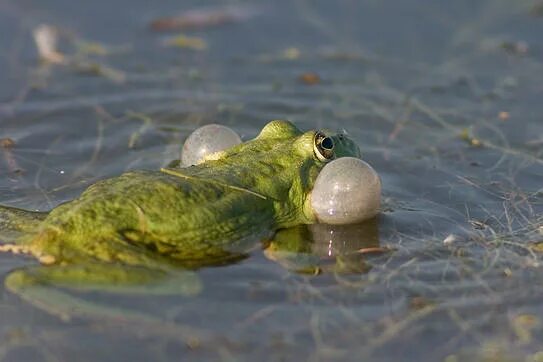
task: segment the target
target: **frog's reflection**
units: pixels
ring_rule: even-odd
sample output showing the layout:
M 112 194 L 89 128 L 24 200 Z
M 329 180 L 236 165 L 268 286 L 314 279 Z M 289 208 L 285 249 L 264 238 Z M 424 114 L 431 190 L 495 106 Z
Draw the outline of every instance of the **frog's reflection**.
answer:
M 277 262 L 286 268 L 295 272 L 316 274 L 322 272 L 357 273 L 362 273 L 369 270 L 369 266 L 364 260 L 368 251 L 383 251 L 379 247 L 379 232 L 377 219 L 375 218 L 360 224 L 346 225 L 330 225 L 324 224 L 302 225 L 286 229 L 279 230 L 272 239 L 266 245 L 265 254 L 268 258 Z
M 235 242 L 229 242 L 228 246 L 207 245 L 192 259 L 185 258 L 181 261 L 176 260 L 175 254 L 168 255 L 170 262 L 184 269 L 196 269 L 213 266 L 223 266 L 238 263 L 250 256 L 251 252 L 255 250 L 255 240 L 263 240 L 264 254 L 271 260 L 275 261 L 287 269 L 296 272 L 302 273 L 317 274 L 322 272 L 361 273 L 368 271 L 370 266 L 365 262 L 368 253 L 386 251 L 379 247 L 379 233 L 377 217 L 363 223 L 347 225 L 330 225 L 324 224 L 302 225 L 278 230 L 271 238 L 263 234 L 239 240 Z

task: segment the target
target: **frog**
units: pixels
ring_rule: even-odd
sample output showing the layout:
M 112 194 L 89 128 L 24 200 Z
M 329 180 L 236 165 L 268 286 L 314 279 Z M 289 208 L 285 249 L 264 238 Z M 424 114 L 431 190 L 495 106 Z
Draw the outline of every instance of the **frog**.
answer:
M 34 212 L 6 206 L 0 206 L 0 250 L 26 254 L 36 258 L 39 264 L 9 272 L 5 280 L 5 287 L 23 299 L 43 307 L 53 313 L 62 306 L 80 307 L 82 302 L 70 298 L 58 290 L 64 288 L 80 290 L 164 294 L 195 294 L 202 288 L 192 270 L 207 266 L 228 264 L 244 259 L 255 246 L 255 238 L 269 238 L 276 230 L 319 222 L 310 202 L 312 188 L 319 173 L 328 162 L 341 157 L 362 157 L 357 144 L 345 134 L 322 130 L 301 131 L 293 123 L 283 120 L 275 120 L 266 124 L 255 138 L 221 151 L 207 155 L 203 161 L 190 167 L 180 167 L 174 163 L 159 170 L 135 170 L 91 184 L 77 199 L 60 204 L 48 212 Z

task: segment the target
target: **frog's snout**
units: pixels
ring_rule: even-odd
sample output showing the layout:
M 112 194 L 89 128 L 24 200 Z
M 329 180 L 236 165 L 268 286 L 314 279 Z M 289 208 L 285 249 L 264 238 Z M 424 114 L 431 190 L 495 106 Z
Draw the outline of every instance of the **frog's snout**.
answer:
M 334 138 L 334 149 L 336 158 L 345 157 L 350 157 L 361 158 L 361 152 L 359 147 L 352 139 L 348 137 L 347 133 L 344 129 L 343 131 L 337 134 Z

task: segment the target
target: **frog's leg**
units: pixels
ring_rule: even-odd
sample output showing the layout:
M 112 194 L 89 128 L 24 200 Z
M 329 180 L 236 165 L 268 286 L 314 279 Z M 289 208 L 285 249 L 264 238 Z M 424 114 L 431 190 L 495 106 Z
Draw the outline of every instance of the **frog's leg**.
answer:
M 0 206 L 0 231 L 12 231 L 27 232 L 35 229 L 40 222 L 43 221 L 48 214 L 47 212 L 37 212 L 1 205 Z
M 45 218 L 48 214 L 45 212 L 36 212 L 0 205 L 0 242 L 4 245 L 0 245 L 1 251 L 9 251 L 17 253 L 22 251 L 15 247 L 15 245 L 6 246 L 5 243 L 16 243 L 18 239 L 26 233 L 34 231 Z
M 87 263 L 80 265 L 64 265 L 34 266 L 13 271 L 5 279 L 6 288 L 31 304 L 50 313 L 64 318 L 73 316 L 86 317 L 110 317 L 125 318 L 130 317 L 130 312 L 98 304 L 84 299 L 84 292 L 96 291 L 112 293 L 158 295 L 195 295 L 202 289 L 200 281 L 194 272 L 179 270 L 160 270 L 144 267 L 98 263 Z

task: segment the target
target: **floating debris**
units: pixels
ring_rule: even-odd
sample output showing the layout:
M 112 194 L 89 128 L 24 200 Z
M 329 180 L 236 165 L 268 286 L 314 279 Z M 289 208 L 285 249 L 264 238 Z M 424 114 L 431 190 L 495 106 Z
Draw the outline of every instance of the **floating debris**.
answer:
M 543 242 L 536 242 L 529 245 L 530 250 L 535 251 L 533 252 L 543 253 Z
M 457 236 L 453 234 L 449 234 L 443 241 L 444 246 L 445 245 L 449 245 L 452 244 L 457 241 Z
M 529 50 L 529 46 L 527 42 L 523 41 L 516 41 L 512 42 L 508 41 L 505 41 L 501 43 L 501 48 L 507 52 L 508 53 L 514 55 L 522 55 L 522 56 L 527 54 Z
M 78 53 L 90 55 L 107 56 L 110 52 L 105 46 L 100 43 L 96 42 L 86 41 L 77 41 L 75 44 L 78 50 Z
M 129 44 L 119 44 L 115 45 L 105 44 L 100 42 L 78 38 L 74 38 L 72 37 L 71 41 L 76 50 L 76 56 L 92 56 L 105 57 L 114 54 L 125 54 L 132 50 L 133 46 Z
M 117 70 L 105 65 L 94 61 L 87 56 L 92 55 L 104 56 L 109 54 L 109 50 L 101 44 L 96 42 L 83 41 L 72 36 L 67 36 L 65 31 L 61 32 L 64 38 L 68 38 L 70 45 L 76 48 L 75 54 L 64 54 L 58 51 L 57 48 L 61 33 L 56 27 L 47 24 L 43 24 L 33 29 L 33 35 L 40 59 L 49 63 L 67 66 L 78 72 L 93 75 L 103 76 L 117 83 L 123 83 L 126 77 L 124 72 Z
M 385 247 L 370 247 L 358 249 L 355 253 L 365 255 L 370 254 L 383 254 L 395 251 L 395 249 L 387 246 L 383 246 Z
M 163 45 L 171 47 L 187 48 L 195 50 L 203 50 L 207 49 L 207 45 L 206 41 L 202 38 L 198 37 L 192 37 L 181 34 L 177 35 L 177 36 L 169 38 L 163 41 Z
M 14 147 L 15 146 L 15 142 L 13 139 L 9 138 L 4 138 L 0 139 L 0 147 L 4 149 L 10 149 Z
M 46 24 L 42 24 L 37 27 L 33 30 L 33 36 L 38 52 L 40 59 L 44 61 L 56 64 L 61 64 L 65 63 L 65 56 L 57 50 L 58 36 L 58 30 L 54 27 Z
M 512 328 L 515 333 L 517 337 L 517 343 L 520 345 L 526 345 L 530 343 L 533 339 L 533 331 L 539 327 L 541 323 L 539 319 L 536 315 L 530 314 L 521 314 L 512 318 L 511 322 Z
M 137 148 L 141 138 L 146 132 L 152 128 L 153 124 L 153 119 L 145 114 L 129 111 L 125 114 L 130 118 L 135 119 L 142 121 L 142 125 L 135 131 L 130 135 L 128 143 L 128 148 L 133 149 Z
M 426 308 L 435 306 L 436 304 L 435 302 L 424 297 L 420 296 L 417 296 L 412 298 L 409 302 L 409 308 L 412 310 L 420 310 Z
M 77 71 L 83 74 L 101 76 L 111 80 L 116 83 L 122 83 L 126 80 L 126 76 L 124 72 L 96 62 L 81 61 L 76 63 L 75 61 L 74 66 Z
M 469 128 L 465 128 L 461 131 L 460 136 L 460 138 L 465 141 L 469 144 L 474 147 L 479 147 L 483 146 L 483 142 L 474 136 L 473 136 L 471 131 Z
M 9 172 L 15 174 L 19 174 L 23 172 L 23 168 L 20 168 L 12 152 L 12 150 L 16 144 L 14 140 L 10 138 L 0 138 L 0 147 L 3 151 L 5 161 Z
M 485 230 L 488 226 L 485 222 L 473 219 L 468 221 L 472 226 L 474 229 L 479 230 Z
M 208 28 L 247 20 L 261 12 L 252 7 L 230 6 L 229 7 L 196 9 L 187 11 L 176 16 L 158 18 L 150 22 L 150 28 L 154 31 L 170 31 L 196 29 Z
M 299 76 L 299 81 L 307 85 L 316 85 L 320 83 L 321 81 L 320 77 L 317 73 L 313 72 L 306 72 Z
M 297 48 L 295 47 L 291 47 L 289 48 L 288 48 L 283 51 L 283 58 L 287 60 L 294 60 L 299 59 L 301 55 L 301 51 Z
M 510 116 L 509 112 L 505 111 L 501 111 L 500 113 L 499 111 L 498 117 L 500 120 L 505 121 L 509 119 L 510 117 Z

